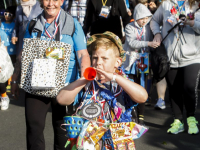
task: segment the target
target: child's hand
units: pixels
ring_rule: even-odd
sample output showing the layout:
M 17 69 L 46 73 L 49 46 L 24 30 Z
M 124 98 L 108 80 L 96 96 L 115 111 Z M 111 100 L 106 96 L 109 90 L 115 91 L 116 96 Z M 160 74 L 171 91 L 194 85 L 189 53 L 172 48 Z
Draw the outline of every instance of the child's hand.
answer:
M 157 48 L 160 44 L 159 42 L 152 41 L 154 42 L 148 42 L 148 46 L 153 48 Z
M 11 43 L 15 45 L 18 40 L 18 37 L 12 37 L 11 41 L 13 42 Z
M 129 16 L 132 16 L 132 14 L 129 8 L 128 11 L 127 11 Z
M 96 69 L 96 70 L 99 75 L 98 81 L 99 80 L 101 80 L 101 83 L 104 83 L 112 80 L 113 78 L 113 73 L 111 72 L 107 72 L 101 69 Z

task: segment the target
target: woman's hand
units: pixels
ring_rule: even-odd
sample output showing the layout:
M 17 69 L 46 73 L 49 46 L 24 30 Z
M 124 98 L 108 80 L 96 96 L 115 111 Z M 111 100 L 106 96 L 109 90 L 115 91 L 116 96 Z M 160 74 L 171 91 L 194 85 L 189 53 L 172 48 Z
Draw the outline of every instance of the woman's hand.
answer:
M 156 47 L 160 46 L 160 43 L 152 41 L 153 42 L 148 42 L 148 46 L 154 48 L 158 48 Z
M 194 25 L 194 20 L 190 20 L 186 18 L 181 22 L 185 25 L 190 25 L 188 26 L 193 27 Z
M 96 69 L 97 73 L 99 74 L 99 78 L 97 78 L 101 80 L 101 83 L 104 83 L 112 80 L 113 78 L 113 73 L 111 72 L 107 72 L 101 69 Z
M 12 37 L 11 41 L 13 42 L 11 43 L 15 45 L 18 40 L 18 37 Z
M 162 39 L 162 37 L 160 33 L 157 33 L 154 37 L 153 42 L 158 42 L 160 46 Z
M 19 87 L 17 83 L 12 83 L 11 86 L 11 93 L 14 98 L 14 99 L 18 99 L 19 95 Z

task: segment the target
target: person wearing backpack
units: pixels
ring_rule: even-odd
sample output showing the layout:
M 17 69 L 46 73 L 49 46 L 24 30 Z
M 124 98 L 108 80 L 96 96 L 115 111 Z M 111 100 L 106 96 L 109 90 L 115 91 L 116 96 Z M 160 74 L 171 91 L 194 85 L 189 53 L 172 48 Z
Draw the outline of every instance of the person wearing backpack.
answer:
M 84 33 L 80 24 L 76 19 L 74 19 L 61 8 L 63 0 L 52 1 L 40 0 L 44 10 L 38 17 L 33 20 L 28 24 L 26 29 L 25 38 L 39 38 L 43 40 L 49 41 L 50 40 L 63 42 L 71 45 L 71 54 L 69 60 L 69 64 L 68 71 L 66 75 L 65 85 L 66 85 L 80 78 L 80 75 L 78 70 L 78 66 L 80 67 L 81 77 L 86 67 L 90 67 L 90 58 L 86 46 L 86 41 Z M 64 123 L 63 118 L 66 115 L 67 111 L 65 106 L 62 106 L 57 103 L 56 98 L 50 98 L 46 96 L 39 96 L 25 92 L 25 113 L 26 117 L 27 137 L 27 150 L 45 150 L 45 141 L 43 131 L 44 131 L 46 115 L 51 105 L 52 111 L 52 123 L 54 131 L 54 146 L 53 150 L 64 150 L 64 147 L 67 141 L 66 132 L 61 129 L 60 125 Z M 19 54 L 16 64 L 15 69 L 13 76 L 13 82 L 11 86 L 11 90 L 12 94 L 16 97 L 19 89 L 18 88 L 17 80 L 19 76 L 22 69 L 21 66 L 21 58 Z M 67 113 L 72 113 L 71 111 Z M 35 27 L 29 27 L 34 26 Z
M 183 121 L 183 109 L 185 106 L 186 112 L 187 121 L 188 129 L 188 134 L 196 134 L 200 131 L 197 126 L 198 122 L 195 117 L 195 113 L 197 105 L 198 97 L 198 93 L 197 89 L 199 80 L 200 68 L 200 55 L 199 51 L 200 43 L 200 17 L 199 2 L 191 0 L 185 1 L 180 1 L 173 0 L 169 1 L 163 1 L 153 16 L 150 26 L 152 31 L 155 36 L 153 41 L 161 42 L 163 37 L 164 37 L 168 34 L 168 35 L 162 43 L 163 43 L 170 61 L 170 69 L 165 76 L 167 83 L 169 91 L 170 101 L 172 108 L 174 119 L 174 121 L 171 126 L 166 133 L 177 134 L 184 131 L 185 129 Z M 160 27 L 162 24 L 162 29 L 160 34 Z M 177 25 L 175 29 L 172 28 Z M 170 34 L 167 32 L 171 30 Z

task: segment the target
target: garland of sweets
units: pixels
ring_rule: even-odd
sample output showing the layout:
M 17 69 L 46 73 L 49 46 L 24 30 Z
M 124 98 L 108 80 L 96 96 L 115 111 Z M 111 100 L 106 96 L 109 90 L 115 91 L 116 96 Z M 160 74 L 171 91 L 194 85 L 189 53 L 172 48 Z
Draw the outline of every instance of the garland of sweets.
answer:
M 65 148 L 70 144 L 72 150 L 135 150 L 134 139 L 140 138 L 142 135 L 148 131 L 148 128 L 135 123 L 131 121 L 131 111 L 134 106 L 133 102 L 132 104 L 127 102 L 131 101 L 124 92 L 119 86 L 118 90 L 112 87 L 116 93 L 111 93 L 105 86 L 95 80 L 91 82 L 92 91 L 90 87 L 90 89 L 86 91 L 83 100 L 80 104 L 75 115 L 64 117 L 65 124 L 61 124 L 66 126 L 67 135 L 69 139 L 66 144 Z M 126 111 L 122 112 L 120 107 L 117 105 L 116 96 L 118 92 L 122 92 L 124 101 L 127 101 L 126 106 Z M 126 77 L 122 70 L 118 70 L 115 72 L 125 77 Z

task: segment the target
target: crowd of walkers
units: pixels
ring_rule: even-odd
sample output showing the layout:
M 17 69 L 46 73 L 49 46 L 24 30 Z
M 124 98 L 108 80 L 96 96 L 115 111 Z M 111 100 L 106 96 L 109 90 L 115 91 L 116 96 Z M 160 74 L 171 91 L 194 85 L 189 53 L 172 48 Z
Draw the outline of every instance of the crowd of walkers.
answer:
M 4 17 L 1 21 L 0 31 L 1 43 L 3 43 L 11 59 L 14 69 L 13 74 L 6 83 L 0 83 L 1 110 L 7 110 L 9 107 L 10 98 L 15 99 L 19 97 L 19 86 L 23 70 L 22 61 L 25 56 L 24 47 L 25 42 L 24 39 L 31 39 L 38 38 L 42 40 L 50 42 L 54 41 L 72 45 L 70 46 L 71 52 L 68 59 L 67 70 L 62 88 L 58 93 L 57 97 L 53 97 L 46 95 L 39 95 L 25 89 L 25 109 L 27 149 L 34 150 L 45 149 L 45 141 L 43 132 L 45 125 L 45 118 L 50 106 L 52 109 L 52 123 L 54 131 L 54 149 L 67 149 L 63 147 L 67 141 L 66 132 L 59 127 L 63 122 L 63 117 L 73 115 L 85 93 L 86 89 L 92 87 L 91 92 L 95 93 L 94 85 L 83 77 L 85 69 L 92 66 L 97 70 L 97 80 L 100 80 L 103 85 L 111 90 L 116 89 L 114 95 L 118 92 L 118 85 L 126 92 L 135 105 L 131 110 L 132 120 L 137 123 L 145 126 L 145 119 L 144 112 L 146 106 L 151 105 L 151 97 L 152 89 L 156 83 L 158 98 L 154 109 L 165 109 L 165 92 L 168 87 L 169 93 L 169 99 L 174 121 L 166 132 L 172 134 L 177 134 L 188 129 L 188 134 L 197 134 L 199 131 L 198 126 L 198 122 L 195 117 L 195 113 L 198 101 L 198 89 L 200 70 L 200 0 L 165 0 L 161 1 L 147 0 L 38 0 L 20 0 L 19 6 L 11 6 L 7 7 L 4 13 Z M 167 59 L 166 63 L 169 64 L 169 69 L 162 78 L 156 79 L 155 74 L 151 60 L 155 57 L 153 52 L 163 48 Z M 126 107 L 124 95 L 117 98 L 117 106 L 121 108 L 123 113 L 125 113 Z M 184 108 L 186 111 L 187 127 L 184 123 Z M 115 69 L 119 68 L 124 76 L 117 74 Z M 4 69 L 0 65 L 0 75 Z M 115 81 L 117 85 L 106 83 Z M 155 64 L 160 65 L 158 69 L 162 70 L 163 65 Z M 26 82 L 32 82 L 29 78 Z

